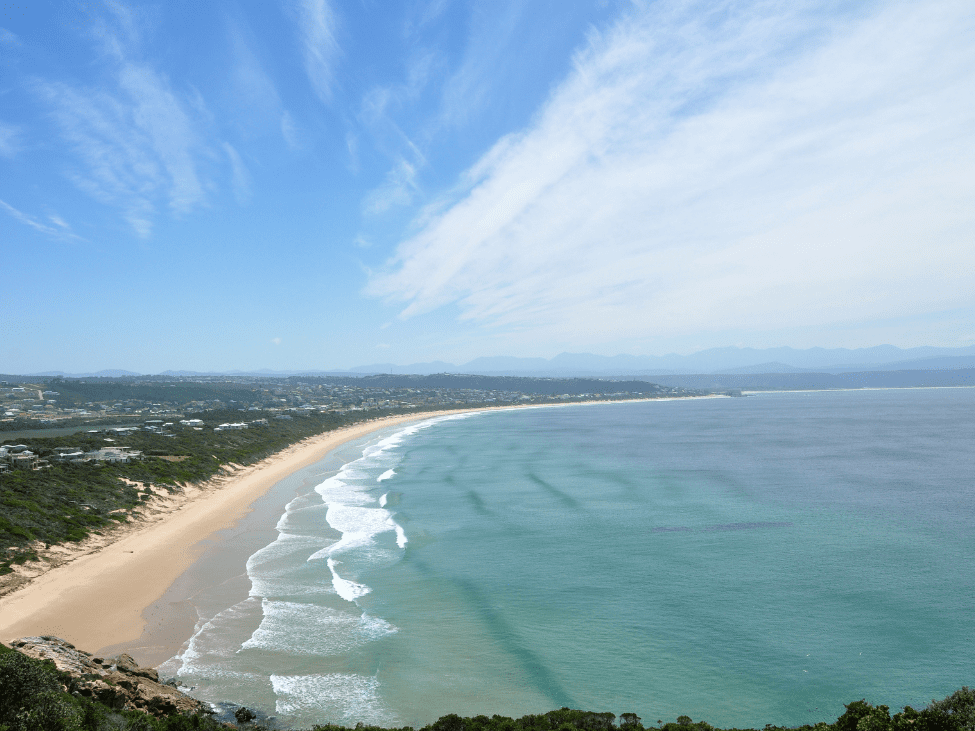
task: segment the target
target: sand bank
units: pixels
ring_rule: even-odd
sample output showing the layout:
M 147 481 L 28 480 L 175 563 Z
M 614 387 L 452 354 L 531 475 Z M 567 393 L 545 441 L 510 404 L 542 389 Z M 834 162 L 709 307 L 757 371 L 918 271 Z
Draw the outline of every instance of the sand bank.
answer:
M 163 501 L 165 508 L 145 517 L 143 522 L 123 526 L 106 539 L 95 539 L 75 549 L 60 547 L 62 564 L 30 580 L 28 584 L 0 599 L 0 640 L 5 641 L 25 636 L 53 633 L 84 649 L 94 650 L 139 639 L 145 627 L 144 610 L 164 594 L 169 586 L 193 563 L 203 550 L 202 542 L 210 535 L 233 525 L 249 512 L 251 504 L 280 480 L 317 461 L 342 444 L 399 423 L 427 419 L 452 411 L 383 418 L 308 438 L 256 464 L 215 479 L 198 489 L 190 488 L 183 497 Z

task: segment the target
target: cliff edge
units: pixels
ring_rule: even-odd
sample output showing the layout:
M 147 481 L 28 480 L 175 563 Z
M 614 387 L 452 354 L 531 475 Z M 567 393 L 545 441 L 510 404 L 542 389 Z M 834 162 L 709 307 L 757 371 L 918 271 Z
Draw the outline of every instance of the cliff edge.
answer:
M 55 636 L 47 635 L 17 639 L 8 644 L 11 648 L 34 659 L 51 661 L 62 674 L 64 689 L 71 694 L 96 700 L 114 709 L 125 710 L 138 710 L 160 717 L 181 713 L 212 712 L 208 705 L 185 694 L 172 685 L 161 681 L 155 669 L 140 667 L 130 655 L 123 654 L 113 658 L 96 657 Z

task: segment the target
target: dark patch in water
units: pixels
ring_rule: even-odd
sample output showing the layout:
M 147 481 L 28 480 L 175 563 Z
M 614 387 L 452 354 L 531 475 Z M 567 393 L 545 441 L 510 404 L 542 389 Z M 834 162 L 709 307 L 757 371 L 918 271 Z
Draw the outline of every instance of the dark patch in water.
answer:
M 487 507 L 484 501 L 478 493 L 473 490 L 469 490 L 466 495 L 473 507 L 475 511 L 483 515 L 492 516 L 493 512 Z
M 596 482 L 604 484 L 609 483 L 614 483 L 624 488 L 629 491 L 639 488 L 639 484 L 621 475 L 614 472 L 596 469 L 591 466 L 584 463 L 579 463 L 574 470 L 577 474 L 584 475 L 592 479 Z
M 532 481 L 558 500 L 564 505 L 571 508 L 576 509 L 580 508 L 579 502 L 567 494 L 552 485 L 532 472 L 528 471 L 527 475 L 528 479 Z
M 741 522 L 743 523 L 721 524 L 708 526 L 698 529 L 686 526 L 668 527 L 652 527 L 650 533 L 678 532 L 693 532 L 697 530 L 704 532 L 730 531 L 775 528 L 791 527 L 795 524 L 791 522 Z
M 745 522 L 741 523 L 722 524 L 705 527 L 702 530 L 706 532 L 746 530 L 770 528 L 791 527 L 795 524 L 791 522 Z
M 502 616 L 471 582 L 457 578 L 451 578 L 452 582 L 458 587 L 490 633 L 504 650 L 515 659 L 532 681 L 537 690 L 543 694 L 558 707 L 579 707 L 561 685 L 556 677 L 539 657 L 530 649 L 522 645 L 516 632 Z M 429 577 L 435 575 L 423 561 L 414 561 L 414 566 Z

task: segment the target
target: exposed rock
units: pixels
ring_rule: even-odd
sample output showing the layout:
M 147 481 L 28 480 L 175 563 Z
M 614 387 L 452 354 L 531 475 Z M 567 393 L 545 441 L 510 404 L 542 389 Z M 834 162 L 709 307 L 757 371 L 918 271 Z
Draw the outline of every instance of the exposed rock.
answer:
M 158 673 L 154 668 L 141 668 L 130 655 L 122 654 L 115 658 L 100 658 L 75 648 L 71 643 L 54 636 L 25 637 L 10 643 L 11 647 L 32 658 L 53 661 L 57 669 L 70 676 L 64 686 L 68 692 L 95 699 L 115 709 L 130 709 L 141 710 L 159 717 L 184 712 L 211 711 L 208 705 L 186 695 L 171 685 L 159 682 Z

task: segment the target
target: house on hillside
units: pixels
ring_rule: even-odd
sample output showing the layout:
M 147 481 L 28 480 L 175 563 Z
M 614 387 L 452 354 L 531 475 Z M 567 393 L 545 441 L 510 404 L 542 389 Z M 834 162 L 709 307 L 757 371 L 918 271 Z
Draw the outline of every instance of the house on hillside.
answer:
M 36 454 L 29 450 L 25 450 L 8 456 L 7 461 L 11 468 L 18 469 L 35 469 L 38 465 L 39 459 Z
M 114 447 L 104 447 L 96 451 L 88 452 L 84 454 L 85 461 L 111 462 L 114 463 L 126 463 L 133 460 L 142 458 L 142 452 L 121 446 Z
M 221 424 L 213 429 L 214 431 L 237 430 L 242 430 L 248 428 L 248 424 L 241 422 L 236 423 L 227 423 Z
M 57 447 L 54 451 L 53 460 L 59 462 L 84 462 L 85 454 L 82 449 L 75 447 Z

